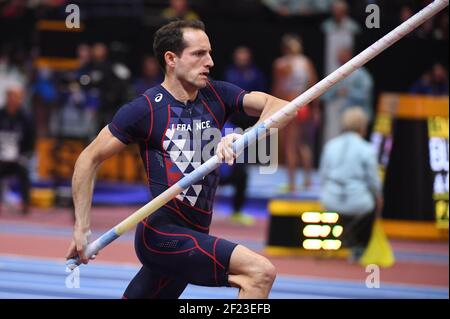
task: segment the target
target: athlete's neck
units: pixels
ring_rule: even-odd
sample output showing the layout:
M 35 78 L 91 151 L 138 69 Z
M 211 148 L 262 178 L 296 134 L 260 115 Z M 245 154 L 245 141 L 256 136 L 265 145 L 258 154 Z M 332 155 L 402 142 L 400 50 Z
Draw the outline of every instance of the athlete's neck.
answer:
M 198 88 L 187 86 L 189 85 L 184 85 L 178 80 L 173 79 L 170 77 L 166 76 L 164 80 L 161 84 L 175 99 L 186 104 L 188 100 L 189 101 L 193 101 L 196 99 L 198 92 Z

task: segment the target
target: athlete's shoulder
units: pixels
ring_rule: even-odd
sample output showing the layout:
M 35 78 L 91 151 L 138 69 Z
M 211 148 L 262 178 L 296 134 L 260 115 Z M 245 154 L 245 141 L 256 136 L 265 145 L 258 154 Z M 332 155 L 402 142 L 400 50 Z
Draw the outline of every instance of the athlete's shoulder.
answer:
M 205 90 L 211 91 L 215 94 L 221 96 L 221 97 L 225 95 L 226 96 L 230 94 L 233 95 L 236 93 L 239 93 L 245 90 L 232 83 L 224 81 L 216 80 L 210 80 L 205 88 Z
M 153 102 L 158 102 L 158 100 L 162 98 L 164 94 L 164 90 L 162 86 L 161 85 L 157 85 L 146 90 L 142 95 L 146 97 L 152 101 Z
M 208 83 L 209 84 L 205 87 L 208 89 L 220 89 L 225 88 L 230 85 L 234 85 L 229 82 L 218 80 L 209 80 Z
M 158 85 L 151 88 L 150 88 L 143 93 L 143 95 L 147 102 L 153 109 L 154 110 L 162 108 L 160 107 L 165 107 L 172 102 L 172 99 L 170 95 L 162 86 L 163 85 Z

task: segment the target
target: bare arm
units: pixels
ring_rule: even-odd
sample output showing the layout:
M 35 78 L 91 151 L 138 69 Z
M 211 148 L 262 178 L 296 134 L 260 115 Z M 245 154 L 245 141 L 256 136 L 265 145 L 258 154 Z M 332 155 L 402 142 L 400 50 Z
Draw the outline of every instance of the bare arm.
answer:
M 244 110 L 247 115 L 260 117 L 256 125 L 269 117 L 281 108 L 288 103 L 288 102 L 262 92 L 254 91 L 244 96 L 243 104 Z M 240 137 L 240 134 L 234 134 L 229 134 L 222 138 L 217 147 L 216 154 L 222 162 L 226 162 L 230 165 L 232 165 L 237 155 L 233 152 L 232 143 Z
M 95 176 L 98 169 L 102 162 L 108 158 L 120 152 L 126 145 L 113 136 L 106 126 L 91 144 L 81 153 L 76 162 L 72 182 L 72 191 L 75 209 L 75 220 L 73 240 L 66 256 L 67 259 L 79 255 L 83 263 L 87 263 L 87 259 L 84 255 L 83 251 L 87 242 L 87 236 L 90 226 L 90 212 L 92 200 Z
M 257 124 L 262 122 L 287 104 L 289 102 L 275 97 L 271 95 L 261 92 L 254 91 L 244 96 L 243 104 L 246 114 L 252 116 L 260 116 Z

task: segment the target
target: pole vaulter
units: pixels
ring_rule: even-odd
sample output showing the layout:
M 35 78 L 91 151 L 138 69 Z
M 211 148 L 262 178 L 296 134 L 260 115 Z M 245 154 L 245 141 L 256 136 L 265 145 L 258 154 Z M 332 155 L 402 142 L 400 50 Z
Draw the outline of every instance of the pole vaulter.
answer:
M 363 51 L 286 105 L 264 121 L 247 132 L 232 144 L 236 154 L 240 153 L 248 146 L 267 135 L 271 128 L 283 128 L 294 116 L 296 111 L 321 95 L 335 84 L 369 61 L 449 5 L 449 0 L 436 0 L 434 1 Z M 97 253 L 103 248 L 128 231 L 132 229 L 142 220 L 154 212 L 186 189 L 217 168 L 222 163 L 216 154 L 196 169 L 190 173 L 121 222 L 86 247 L 85 254 L 88 259 Z M 66 264 L 68 268 L 73 270 L 81 264 L 79 258 L 67 260 Z

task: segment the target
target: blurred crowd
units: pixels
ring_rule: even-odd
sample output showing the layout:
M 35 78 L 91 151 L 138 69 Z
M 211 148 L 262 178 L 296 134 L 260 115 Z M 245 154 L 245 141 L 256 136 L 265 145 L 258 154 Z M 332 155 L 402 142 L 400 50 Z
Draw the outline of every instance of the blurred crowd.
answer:
M 8 83 L 21 84 L 25 91 L 23 104 L 26 110 L 32 114 L 36 122 L 38 136 L 91 137 L 110 120 L 113 113 L 126 101 L 161 81 L 162 75 L 152 54 L 141 53 L 142 68 L 134 71 L 125 61 L 112 58 L 109 53 L 114 44 L 98 42 L 80 43 L 77 48 L 77 68 L 68 70 L 55 70 L 48 66 L 35 64 L 38 48 L 26 53 L 21 44 L 1 41 L 0 46 L 0 109 L 5 105 Z M 228 67 L 221 77 L 246 89 L 266 91 L 288 99 L 294 98 L 316 82 L 321 75 L 317 74 L 311 58 L 303 55 L 308 43 L 303 43 L 301 38 L 294 34 L 290 45 L 284 37 L 279 46 L 282 57 L 273 62 L 273 74 L 264 74 L 264 68 L 253 65 L 251 59 L 253 52 L 250 43 L 244 43 L 235 51 L 233 66 Z M 324 35 L 324 76 L 330 73 L 353 57 L 355 36 L 363 31 L 358 17 L 350 15 L 355 1 L 331 0 L 312 1 L 266 0 L 261 1 L 247 1 L 257 5 L 263 5 L 281 16 L 298 15 L 325 14 L 321 28 Z M 373 80 L 368 71 L 363 68 L 329 91 L 323 98 L 323 119 L 334 118 L 339 107 L 333 107 L 334 113 L 329 114 L 327 105 L 340 104 L 344 107 L 358 105 L 364 108 L 371 121 L 373 117 Z M 128 2 L 129 7 L 154 4 L 159 10 L 160 24 L 176 19 L 201 19 L 201 6 L 209 6 L 204 2 L 193 2 L 193 6 L 186 0 L 152 1 L 135 1 Z M 447 94 L 447 71 L 442 63 L 437 63 L 411 86 L 411 92 L 427 94 Z M 4 19 L 12 19 L 24 14 L 27 10 L 34 9 L 38 12 L 50 8 L 61 8 L 68 2 L 63 0 L 0 1 L 0 16 Z M 429 1 L 391 1 L 389 6 L 384 0 L 359 1 L 359 3 L 387 6 L 391 16 L 397 14 L 397 23 L 404 21 Z M 409 36 L 428 37 L 448 40 L 448 13 L 444 12 L 424 24 Z M 340 131 L 339 127 L 324 128 L 326 141 Z M 320 116 L 316 102 L 311 113 L 317 123 Z M 117 0 L 112 2 L 118 9 L 126 2 Z M 299 48 L 286 49 L 296 41 Z M 90 1 L 91 6 L 101 2 Z M 86 1 L 80 1 L 80 5 L 86 5 Z M 247 88 L 250 77 L 252 82 Z
M 137 72 L 124 62 L 111 57 L 111 43 L 96 42 L 80 43 L 77 47 L 77 67 L 66 70 L 56 70 L 47 66 L 34 63 L 37 55 L 34 50 L 26 54 L 20 44 L 2 41 L 0 45 L 0 165 L 0 178 L 16 169 L 2 169 L 16 161 L 20 167 L 27 167 L 26 161 L 32 151 L 35 139 L 41 137 L 76 138 L 89 141 L 108 123 L 117 109 L 127 101 L 162 81 L 163 76 L 155 58 L 150 53 L 141 55 L 141 68 Z M 288 167 L 289 182 L 288 191 L 296 191 L 295 171 L 299 166 L 305 169 L 303 187 L 307 188 L 311 185 L 310 172 L 314 165 L 314 148 L 340 135 L 342 130 L 340 117 L 346 109 L 357 106 L 365 113 L 370 124 L 374 118 L 373 79 L 368 69 L 360 68 L 317 100 L 302 108 L 295 121 L 282 132 L 297 142 L 295 147 L 282 145 L 283 156 Z M 320 14 L 324 17 L 321 30 L 324 34 L 324 76 L 353 58 L 355 36 L 362 32 L 361 16 L 352 15 L 352 9 L 360 5 L 377 4 L 391 8 L 388 15 L 382 16 L 396 25 L 405 20 L 430 1 L 357 1 L 329 0 L 299 1 L 279 0 L 241 1 L 247 5 L 263 6 L 283 18 L 291 16 Z M 246 90 L 264 91 L 284 99 L 291 100 L 316 83 L 319 77 L 312 59 L 305 54 L 304 48 L 309 45 L 297 34 L 286 34 L 279 40 L 280 56 L 272 62 L 272 74 L 265 74 L 262 67 L 254 64 L 251 43 L 243 43 L 236 47 L 220 79 L 234 83 Z M 187 0 L 154 1 L 128 1 L 110 1 L 117 5 L 107 12 L 121 12 L 120 8 L 131 8 L 136 15 L 147 11 L 138 9 L 153 5 L 157 8 L 159 25 L 174 19 L 200 19 L 212 1 L 200 1 L 191 6 Z M 61 10 L 69 2 L 62 0 L 15 0 L 11 1 L 0 1 L 0 19 L 12 19 L 29 14 L 30 10 L 36 15 L 51 9 Z M 437 95 L 448 95 L 448 72 L 442 63 L 434 63 L 415 83 L 411 83 L 411 93 Z M 408 37 L 448 41 L 448 10 L 427 22 Z M 239 189 L 235 194 L 245 194 L 246 176 L 245 167 L 237 165 L 234 174 L 240 179 L 230 178 Z M 256 123 L 254 118 L 230 118 L 230 125 L 246 128 Z M 28 203 L 29 180 L 19 167 L 17 171 L 24 183 L 23 200 Z M 234 211 L 241 211 L 243 198 L 236 198 Z M 101 5 L 100 1 L 79 1 L 81 5 Z

